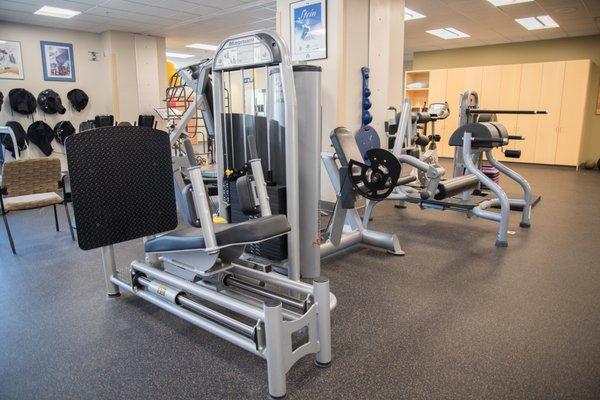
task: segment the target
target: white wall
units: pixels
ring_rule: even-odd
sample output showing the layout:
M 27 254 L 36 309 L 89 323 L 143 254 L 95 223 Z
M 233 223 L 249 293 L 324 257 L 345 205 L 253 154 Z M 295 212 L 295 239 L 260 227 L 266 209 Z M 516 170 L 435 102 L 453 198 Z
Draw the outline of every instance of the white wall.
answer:
M 95 51 L 100 53 L 102 49 L 102 43 L 99 35 L 90 33 L 0 22 L 0 40 L 21 41 L 24 76 L 24 80 L 16 80 L 0 79 L 0 90 L 5 94 L 5 103 L 0 114 L 0 125 L 10 120 L 17 120 L 26 129 L 32 121 L 31 116 L 27 117 L 12 112 L 8 100 L 8 92 L 14 88 L 25 88 L 35 96 L 45 89 L 51 89 L 57 92 L 61 97 L 63 104 L 67 110 L 65 114 L 48 115 L 39 110 L 32 116 L 36 120 L 43 120 L 53 128 L 58 121 L 65 120 L 70 120 L 76 128 L 84 120 L 91 119 L 97 114 L 112 114 L 112 96 L 110 90 L 106 90 L 106 85 L 109 80 L 107 61 L 101 57 L 96 61 L 88 61 L 88 51 Z M 72 43 L 73 47 L 76 82 L 64 82 L 44 81 L 43 76 L 40 40 Z M 89 104 L 82 112 L 78 112 L 70 107 L 66 94 L 73 88 L 79 88 L 85 91 L 90 98 Z M 42 154 L 36 146 L 31 146 L 31 156 L 41 156 Z M 63 152 L 62 146 L 53 143 L 56 153 Z
M 65 114 L 48 115 L 39 110 L 33 115 L 33 120 L 43 120 L 53 128 L 58 121 L 69 119 L 77 130 L 80 123 L 100 114 L 114 114 L 116 120 L 135 122 L 139 113 L 153 113 L 153 108 L 163 106 L 166 86 L 165 42 L 163 38 L 111 31 L 99 34 L 78 31 L 0 22 L 0 40 L 9 40 L 21 42 L 24 76 L 24 80 L 14 80 L 0 79 L 0 90 L 5 94 L 5 103 L 0 114 L 0 126 L 10 120 L 20 121 L 26 131 L 32 120 L 31 116 L 27 117 L 12 112 L 8 102 L 8 92 L 14 88 L 25 88 L 35 96 L 45 89 L 52 89 L 60 95 L 64 106 L 68 109 Z M 43 76 L 40 41 L 51 41 L 71 43 L 73 47 L 76 82 L 64 82 L 44 81 Z M 87 107 L 79 113 L 70 107 L 66 94 L 73 88 L 79 88 L 85 91 L 90 99 Z M 63 147 L 55 141 L 51 144 L 55 150 L 53 156 L 61 158 L 65 170 L 66 166 Z M 35 145 L 31 145 L 29 155 L 35 157 L 43 155 Z M 89 61 L 88 56 L 89 50 L 99 53 L 98 61 Z

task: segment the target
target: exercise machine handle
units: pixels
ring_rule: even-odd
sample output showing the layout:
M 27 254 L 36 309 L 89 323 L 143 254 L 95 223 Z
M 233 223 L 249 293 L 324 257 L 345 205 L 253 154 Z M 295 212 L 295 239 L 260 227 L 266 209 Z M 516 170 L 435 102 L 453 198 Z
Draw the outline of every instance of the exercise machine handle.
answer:
M 505 110 L 497 109 L 499 110 L 491 109 L 483 109 L 474 108 L 468 109 L 466 111 L 467 114 L 527 114 L 531 115 L 544 114 L 548 114 L 547 110 Z
M 249 155 L 250 155 L 250 160 L 256 159 L 259 158 L 258 153 L 255 136 L 250 134 L 247 138 Z
M 473 137 L 472 139 L 471 137 L 471 141 L 475 143 L 498 143 L 502 144 L 505 143 L 505 139 L 503 138 L 477 138 Z
M 198 166 L 198 162 L 194 154 L 194 150 L 191 142 L 190 139 L 185 139 L 183 142 L 186 154 L 187 157 L 191 167 L 195 167 Z
M 525 140 L 526 138 L 525 136 L 517 135 L 509 135 L 508 138 L 510 140 Z
M 505 150 L 504 152 L 504 156 L 508 158 L 520 158 L 521 154 L 521 150 Z

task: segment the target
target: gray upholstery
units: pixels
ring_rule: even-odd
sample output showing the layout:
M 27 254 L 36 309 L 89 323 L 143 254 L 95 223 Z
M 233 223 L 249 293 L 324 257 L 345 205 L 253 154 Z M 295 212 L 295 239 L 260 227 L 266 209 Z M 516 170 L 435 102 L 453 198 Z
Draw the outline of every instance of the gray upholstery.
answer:
M 214 224 L 215 236 L 219 247 L 258 242 L 289 232 L 290 226 L 285 215 L 274 215 L 233 224 Z M 145 247 L 145 252 L 166 252 L 205 249 L 205 244 L 202 229 L 196 228 L 186 228 L 171 232 L 147 241 Z

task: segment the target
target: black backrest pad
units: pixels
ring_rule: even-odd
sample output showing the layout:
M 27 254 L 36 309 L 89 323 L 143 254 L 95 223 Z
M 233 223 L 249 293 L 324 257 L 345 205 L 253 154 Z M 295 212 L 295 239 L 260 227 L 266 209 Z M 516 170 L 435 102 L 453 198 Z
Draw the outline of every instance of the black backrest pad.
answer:
M 354 160 L 363 163 L 363 157 L 353 134 L 344 127 L 338 127 L 331 132 L 330 137 L 333 146 L 342 166 L 347 166 L 350 160 Z
M 72 197 L 80 247 L 86 250 L 134 239 L 174 229 L 178 224 L 172 172 L 169 135 L 165 132 L 147 127 L 120 126 L 94 129 L 70 136 L 66 141 L 66 149 L 72 192 Z

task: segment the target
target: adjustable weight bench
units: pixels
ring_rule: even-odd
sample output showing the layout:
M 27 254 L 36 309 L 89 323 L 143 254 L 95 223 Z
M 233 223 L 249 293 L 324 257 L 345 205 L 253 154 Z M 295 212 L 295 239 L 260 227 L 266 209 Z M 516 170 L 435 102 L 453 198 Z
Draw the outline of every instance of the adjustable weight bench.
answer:
M 336 306 L 336 298 L 329 291 L 329 281 L 324 278 L 316 278 L 312 284 L 296 281 L 238 258 L 242 253 L 246 244 L 261 242 L 287 233 L 291 228 L 284 215 L 271 215 L 269 206 L 261 203 L 261 217 L 237 224 L 217 224 L 213 222 L 199 166 L 194 164 L 192 151 L 188 172 L 192 187 L 187 188 L 193 200 L 188 206 L 195 211 L 185 217 L 194 219 L 194 227 L 177 229 L 178 224 L 169 136 L 164 132 L 148 127 L 115 126 L 90 130 L 68 137 L 66 144 L 79 246 L 84 250 L 101 248 L 108 296 L 118 296 L 123 289 L 266 360 L 270 396 L 278 399 L 286 395 L 286 373 L 301 357 L 315 353 L 317 366 L 328 366 L 331 360 L 330 311 Z M 145 260 L 134 260 L 129 266 L 120 267 L 115 263 L 114 244 L 144 237 Z M 252 170 L 258 192 L 265 186 L 259 159 L 254 159 Z M 292 345 L 292 337 L 302 336 L 301 344 Z

